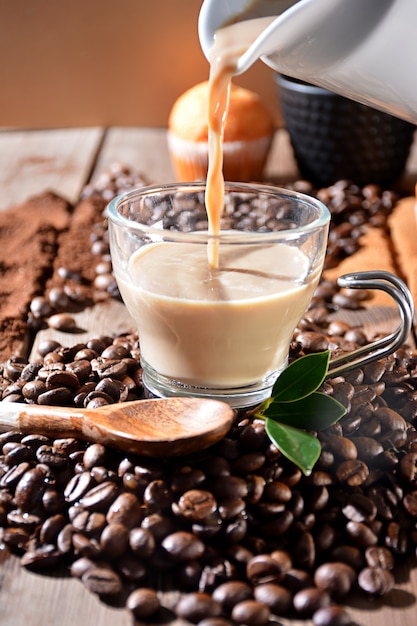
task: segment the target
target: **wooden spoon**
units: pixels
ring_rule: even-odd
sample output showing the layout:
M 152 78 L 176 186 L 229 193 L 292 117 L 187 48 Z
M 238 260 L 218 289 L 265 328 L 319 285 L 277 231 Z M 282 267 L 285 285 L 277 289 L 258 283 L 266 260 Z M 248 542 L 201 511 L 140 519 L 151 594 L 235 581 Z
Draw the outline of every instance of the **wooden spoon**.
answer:
M 227 434 L 234 420 L 234 413 L 230 406 L 218 400 L 175 397 L 173 398 L 144 400 L 108 405 L 93 409 L 85 409 L 0 402 L 0 431 L 16 429 L 23 433 L 43 434 L 52 437 L 75 437 L 116 447 L 128 452 L 157 457 L 174 456 L 191 453 L 208 447 L 218 441 Z

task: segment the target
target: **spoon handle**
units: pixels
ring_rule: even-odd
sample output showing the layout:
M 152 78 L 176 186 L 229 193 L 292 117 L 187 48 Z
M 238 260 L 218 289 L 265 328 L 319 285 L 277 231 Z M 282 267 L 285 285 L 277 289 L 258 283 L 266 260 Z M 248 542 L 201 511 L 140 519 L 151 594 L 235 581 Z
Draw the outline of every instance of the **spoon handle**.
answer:
M 0 432 L 15 429 L 23 433 L 35 433 L 58 437 L 71 436 L 75 436 L 80 435 L 82 430 L 81 421 L 84 417 L 82 413 L 78 413 L 77 409 L 66 407 L 48 407 L 43 407 L 40 405 L 31 405 L 4 401 L 0 403 Z
M 209 446 L 222 438 L 230 429 L 234 421 L 234 411 L 227 404 L 215 400 L 177 397 L 162 399 L 151 399 L 107 405 L 93 409 L 70 407 L 46 406 L 0 401 L 0 432 L 16 429 L 22 433 L 42 434 L 52 438 L 76 437 L 92 442 L 99 442 L 129 452 L 150 456 L 167 457 L 197 451 Z

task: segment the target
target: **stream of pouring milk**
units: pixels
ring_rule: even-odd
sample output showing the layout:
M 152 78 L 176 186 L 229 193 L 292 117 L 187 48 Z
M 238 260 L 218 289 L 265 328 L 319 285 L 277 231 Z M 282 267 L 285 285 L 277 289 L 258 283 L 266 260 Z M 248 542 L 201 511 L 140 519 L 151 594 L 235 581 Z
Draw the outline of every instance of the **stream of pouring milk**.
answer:
M 220 231 L 220 222 L 223 210 L 224 202 L 223 153 L 222 149 L 224 125 L 227 114 L 231 82 L 235 73 L 237 61 L 242 54 L 276 17 L 266 17 L 247 20 L 219 29 L 216 33 L 213 46 L 210 52 L 210 64 L 208 106 L 208 168 L 205 200 L 208 219 L 210 239 L 208 247 L 208 263 L 211 268 L 217 268 L 219 263 L 219 243 L 216 237 Z

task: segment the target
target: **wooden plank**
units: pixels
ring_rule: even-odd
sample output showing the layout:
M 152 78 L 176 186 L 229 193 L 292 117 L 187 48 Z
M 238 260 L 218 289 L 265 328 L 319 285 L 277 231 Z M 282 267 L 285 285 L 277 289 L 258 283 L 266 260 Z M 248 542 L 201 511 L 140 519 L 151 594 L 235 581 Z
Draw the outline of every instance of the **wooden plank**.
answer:
M 299 174 L 297 164 L 295 159 L 288 132 L 284 129 L 276 131 L 274 138 L 265 168 L 264 177 L 265 180 L 274 182 L 278 184 L 284 184 L 298 178 Z
M 50 190 L 64 197 L 72 203 L 76 202 L 89 177 L 105 131 L 100 128 L 84 128 L 82 129 L 72 129 L 29 131 L 0 132 L 0 210 L 6 209 L 25 200 L 29 197 Z
M 70 347 L 77 343 L 82 343 L 101 334 L 112 336 L 117 336 L 124 333 L 129 333 L 135 330 L 135 325 L 126 308 L 122 302 L 113 300 L 101 303 L 73 315 L 76 322 L 77 332 L 73 333 L 65 332 L 51 328 L 47 328 L 38 332 L 34 342 L 30 359 L 33 360 L 39 356 L 38 352 L 38 348 L 41 342 L 50 339 L 57 341 L 64 347 Z
M 0 550 L 0 626 L 16 626 L 20 625 L 31 626 L 72 626 L 91 623 L 95 626 L 132 626 L 131 614 L 125 609 L 113 607 L 103 602 L 95 595 L 87 591 L 81 582 L 64 573 L 60 576 L 56 576 L 37 574 L 20 567 L 18 558 Z
M 175 181 L 173 170 L 169 158 L 166 137 L 166 130 L 161 128 L 142 128 L 116 127 L 108 130 L 102 146 L 92 178 L 93 183 L 101 172 L 108 170 L 109 166 L 116 162 L 122 163 L 139 172 L 149 179 L 149 183 L 166 183 Z

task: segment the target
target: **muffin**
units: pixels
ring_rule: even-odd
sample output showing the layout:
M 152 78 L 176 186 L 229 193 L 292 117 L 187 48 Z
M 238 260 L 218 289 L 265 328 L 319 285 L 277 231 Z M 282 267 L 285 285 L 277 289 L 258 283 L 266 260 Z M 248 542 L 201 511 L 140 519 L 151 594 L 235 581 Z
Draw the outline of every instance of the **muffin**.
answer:
M 224 178 L 229 181 L 257 181 L 261 180 L 275 130 L 272 116 L 256 93 L 232 84 L 230 96 L 229 107 L 224 129 L 223 154 L 223 168 Z M 178 180 L 182 182 L 206 178 L 208 163 L 208 81 L 196 85 L 181 95 L 174 104 L 169 116 L 168 127 L 168 147 L 172 163 Z

